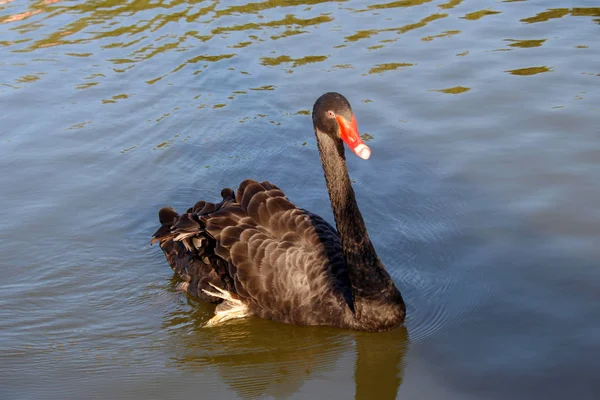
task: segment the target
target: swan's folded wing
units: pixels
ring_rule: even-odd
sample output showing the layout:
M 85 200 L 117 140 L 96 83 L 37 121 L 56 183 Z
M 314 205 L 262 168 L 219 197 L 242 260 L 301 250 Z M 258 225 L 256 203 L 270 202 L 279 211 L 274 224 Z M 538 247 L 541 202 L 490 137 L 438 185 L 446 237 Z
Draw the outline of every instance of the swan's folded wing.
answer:
M 340 301 L 345 302 L 353 309 L 348 275 L 339 237 L 334 229 L 321 218 L 302 209 L 295 207 L 275 185 L 247 180 L 241 183 L 236 196 L 237 203 L 205 217 L 206 231 L 217 241 L 216 254 L 227 260 L 237 293 L 254 304 L 253 311 L 260 317 L 295 323 L 319 323 L 307 317 L 315 306 L 327 308 L 327 302 L 334 302 L 331 307 L 340 309 Z
M 191 294 L 201 294 L 209 283 L 235 293 L 247 303 L 253 313 L 260 317 L 298 324 L 319 324 L 324 309 L 340 310 L 340 302 L 345 302 L 353 310 L 351 288 L 338 234 L 325 220 L 293 205 L 281 190 L 270 182 L 242 181 L 235 198 L 231 189 L 223 189 L 221 203 L 198 202 L 183 215 L 177 216 L 172 209 L 162 211 L 161 227 L 153 240 L 159 240 L 166 253 L 171 265 L 184 281 L 190 282 Z M 312 313 L 317 308 L 321 309 L 321 313 Z

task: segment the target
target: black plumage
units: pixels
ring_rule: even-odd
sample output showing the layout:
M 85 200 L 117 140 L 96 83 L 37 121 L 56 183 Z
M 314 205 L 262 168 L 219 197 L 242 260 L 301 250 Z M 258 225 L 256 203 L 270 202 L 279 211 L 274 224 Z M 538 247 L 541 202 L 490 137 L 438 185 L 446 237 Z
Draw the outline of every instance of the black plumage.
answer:
M 342 138 L 361 158 L 368 158 L 371 152 L 360 139 L 350 105 L 344 97 L 336 93 L 326 93 L 316 101 L 313 111 L 313 123 L 338 231 L 320 217 L 292 204 L 278 187 L 269 182 L 243 181 L 235 193 L 230 189 L 223 189 L 221 202 L 216 204 L 201 201 L 180 216 L 169 207 L 159 210 L 160 226 L 151 242 L 158 241 L 169 263 L 183 282 L 179 287 L 204 301 L 220 302 L 222 296 L 214 297 L 215 290 L 227 292 L 230 299 L 217 308 L 217 314 L 227 312 L 234 302 L 245 310 L 236 317 L 249 315 L 297 325 L 323 325 L 370 331 L 388 330 L 403 323 L 406 308 L 401 296 L 376 254 L 357 205 L 346 167 Z

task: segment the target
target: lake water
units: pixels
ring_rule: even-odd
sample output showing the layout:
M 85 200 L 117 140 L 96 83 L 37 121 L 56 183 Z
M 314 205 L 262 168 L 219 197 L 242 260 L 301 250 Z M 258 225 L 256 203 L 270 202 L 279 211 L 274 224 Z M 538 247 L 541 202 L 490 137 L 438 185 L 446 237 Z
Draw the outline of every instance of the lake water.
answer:
M 388 2 L 296 0 L 284 1 L 0 0 L 0 395 L 1 399 L 162 398 L 508 399 L 596 399 L 600 390 L 600 117 L 600 8 L 598 2 L 583 0 L 512 1 L 408 0 Z M 374 154 L 368 162 L 349 155 L 349 167 L 360 206 L 377 251 L 404 295 L 408 309 L 406 327 L 382 334 L 366 334 L 326 328 L 300 328 L 252 318 L 219 328 L 201 329 L 214 308 L 180 294 L 162 252 L 148 241 L 158 225 L 157 210 L 168 204 L 182 211 L 200 199 L 215 200 L 223 187 L 234 187 L 245 178 L 273 181 L 297 204 L 333 221 L 309 114 L 315 99 L 326 91 L 341 91 L 352 103 L 359 126 Z

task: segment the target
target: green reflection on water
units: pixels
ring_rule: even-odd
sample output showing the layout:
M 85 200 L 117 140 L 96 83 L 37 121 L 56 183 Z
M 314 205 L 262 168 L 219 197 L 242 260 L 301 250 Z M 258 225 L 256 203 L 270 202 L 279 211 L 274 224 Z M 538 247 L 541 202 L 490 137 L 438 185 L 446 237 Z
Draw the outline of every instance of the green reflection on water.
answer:
M 381 30 L 377 30 L 373 29 L 374 30 L 360 30 L 355 33 L 352 35 L 346 37 L 345 40 L 348 42 L 352 42 L 357 41 L 361 39 L 365 39 L 370 37 L 380 32 L 381 32 Z
M 460 18 L 471 20 L 477 20 L 484 17 L 489 15 L 500 14 L 500 11 L 486 10 L 481 10 L 475 12 L 469 13 L 462 17 Z
M 275 89 L 276 87 L 272 85 L 264 85 L 264 86 L 253 88 L 249 88 L 249 90 L 258 91 L 271 91 Z M 263 116 L 265 115 L 259 114 L 259 116 Z
M 108 104 L 115 103 L 119 100 L 126 99 L 130 97 L 126 94 L 119 94 L 117 95 L 111 97 L 113 98 L 109 99 L 106 99 L 102 100 L 102 104 Z
M 306 19 L 300 19 L 291 14 L 285 16 L 283 19 L 261 23 L 248 23 L 241 25 L 237 25 L 229 27 L 219 27 L 212 30 L 213 35 L 220 34 L 226 32 L 252 30 L 259 30 L 264 27 L 276 27 L 294 25 L 302 26 L 302 27 L 324 23 L 333 21 L 333 18 L 323 15 L 317 17 Z
M 417 6 L 422 4 L 431 2 L 431 0 L 402 0 L 383 4 L 369 5 L 367 9 L 383 9 L 401 7 L 408 7 Z
M 0 40 L 0 46 L 5 47 L 13 46 L 14 45 L 19 43 L 23 43 L 29 41 L 29 39 L 21 39 L 23 40 L 18 40 L 10 41 Z
M 267 1 L 255 3 L 247 3 L 247 4 L 231 6 L 225 9 L 216 11 L 216 17 L 241 13 L 242 14 L 246 13 L 255 14 L 261 11 L 279 7 L 289 7 L 303 5 L 315 5 L 323 3 L 332 2 L 329 0 L 267 0 Z M 347 0 L 336 0 L 337 3 L 345 2 Z
M 141 37 L 132 41 L 126 43 L 122 42 L 117 42 L 109 44 L 103 46 L 103 48 L 107 49 L 116 48 L 126 48 L 138 43 L 145 39 L 147 39 L 147 36 L 141 36 Z
M 541 73 L 548 72 L 552 71 L 552 69 L 546 66 L 538 66 L 534 67 L 525 68 L 517 69 L 504 71 L 514 75 L 524 76 L 535 75 Z
M 402 34 L 412 30 L 420 28 L 425 26 L 429 23 L 438 19 L 444 18 L 448 16 L 448 14 L 433 13 L 435 14 L 430 15 L 415 23 L 410 24 L 399 27 L 393 28 L 378 29 L 364 30 L 359 31 L 352 35 L 345 37 L 345 42 L 354 42 L 360 40 L 365 39 L 380 33 L 385 32 L 395 32 L 398 34 Z M 380 42 L 385 43 L 389 43 L 394 41 L 397 39 L 387 39 Z
M 368 133 L 363 133 L 361 136 L 362 140 L 365 142 L 367 142 L 373 139 L 374 139 L 374 137 Z
M 137 146 L 134 145 L 134 146 L 129 147 L 124 149 L 119 152 L 122 154 L 124 154 L 129 152 L 135 149 Z
M 65 53 L 65 55 L 75 57 L 89 57 L 93 55 L 93 53 Z
M 438 5 L 439 8 L 444 9 L 451 9 L 460 4 L 464 0 L 451 0 L 446 3 Z
M 40 77 L 36 75 L 25 75 L 17 79 L 17 82 L 20 83 L 29 83 L 34 82 L 40 79 Z
M 180 134 L 179 133 L 174 135 L 172 139 L 166 140 L 160 143 L 155 147 L 154 146 L 153 150 L 165 150 L 174 144 L 180 136 Z M 181 141 L 185 141 L 184 142 L 188 139 L 186 138 Z M 165 117 L 169 115 L 170 115 L 170 113 L 165 115 Z
M 170 112 L 164 113 L 163 115 L 158 118 L 155 119 L 156 122 L 159 122 L 171 116 L 173 112 L 177 111 L 179 108 L 180 107 L 176 107 Z M 173 142 L 174 140 L 175 139 L 179 137 L 179 134 L 176 134 L 173 139 L 169 142 L 169 144 Z
M 335 64 L 337 65 L 333 65 L 332 68 L 337 69 L 350 69 L 354 67 L 350 64 Z
M 508 45 L 511 47 L 530 48 L 535 47 L 539 47 L 548 39 L 532 40 L 524 40 L 506 39 L 506 41 L 509 41 L 514 42 Z
M 528 23 L 546 22 L 551 19 L 561 18 L 567 15 L 577 16 L 600 17 L 600 7 L 576 7 L 571 9 L 567 8 L 562 8 L 550 9 L 546 11 L 539 13 L 532 17 L 521 19 L 521 22 Z M 600 23 L 600 19 L 594 19 L 595 22 Z
M 448 14 L 442 13 L 435 13 L 431 15 L 424 18 L 418 22 L 413 24 L 409 24 L 399 28 L 386 29 L 386 31 L 394 31 L 400 34 L 407 32 L 414 29 L 420 28 L 425 26 L 429 23 L 439 19 L 444 18 L 448 16 Z
M 450 88 L 434 90 L 434 91 L 443 93 L 448 94 L 458 94 L 466 92 L 470 90 L 471 90 L 471 88 L 460 86 L 456 86 Z
M 369 70 L 368 74 L 382 73 L 386 71 L 396 70 L 400 68 L 409 67 L 415 65 L 411 63 L 387 63 L 385 64 L 379 64 Z
M 244 42 L 240 42 L 234 45 L 228 47 L 233 48 L 243 48 L 248 46 L 252 44 L 252 42 L 250 41 L 246 41 Z
M 261 64 L 265 66 L 276 66 L 285 63 L 293 63 L 291 67 L 295 67 L 307 64 L 325 61 L 329 57 L 325 56 L 307 56 L 299 58 L 293 58 L 286 55 L 282 55 L 277 57 L 261 57 Z
M 87 89 L 98 85 L 100 83 L 98 82 L 87 82 L 89 83 L 85 83 L 76 85 L 76 89 Z
M 66 131 L 72 130 L 76 130 L 83 129 L 84 127 L 92 122 L 91 120 L 83 122 L 74 124 L 67 128 Z
M 550 19 L 561 18 L 569 14 L 569 9 L 565 8 L 561 8 L 559 9 L 551 9 L 547 11 L 539 13 L 533 17 L 521 19 L 521 22 L 528 23 L 544 22 L 550 20 Z
M 236 55 L 234 52 L 233 54 L 213 55 L 215 56 L 203 55 L 197 56 L 190 59 L 186 62 L 187 64 L 200 62 L 201 61 L 214 62 L 234 57 Z
M 575 16 L 587 16 L 600 17 L 600 7 L 591 7 L 585 8 L 577 7 L 572 9 L 572 15 Z
M 289 29 L 278 35 L 273 35 L 269 37 L 273 40 L 277 40 L 279 39 L 304 33 L 308 32 L 304 30 L 293 29 Z
M 442 33 L 435 35 L 424 37 L 420 40 L 427 41 L 431 41 L 436 38 L 449 37 L 460 33 L 462 31 L 458 30 L 449 30 Z

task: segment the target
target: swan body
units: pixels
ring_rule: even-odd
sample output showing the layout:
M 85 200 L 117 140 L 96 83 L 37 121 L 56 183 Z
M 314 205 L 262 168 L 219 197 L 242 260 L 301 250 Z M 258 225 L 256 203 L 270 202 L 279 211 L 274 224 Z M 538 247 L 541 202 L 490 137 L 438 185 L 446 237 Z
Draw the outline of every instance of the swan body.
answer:
M 366 159 L 370 157 L 370 149 L 360 140 L 354 116 L 347 100 L 337 93 L 326 93 L 317 100 L 313 109 L 313 122 L 336 223 L 337 230 L 322 218 L 293 204 L 278 187 L 269 182 L 243 181 L 235 192 L 228 188 L 222 190 L 220 203 L 200 201 L 181 215 L 168 206 L 159 211 L 161 226 L 153 236 L 152 243 L 158 242 L 170 265 L 182 281 L 177 287 L 204 301 L 218 303 L 214 316 L 205 326 L 214 326 L 231 319 L 252 316 L 298 325 L 321 325 L 368 331 L 385 331 L 400 325 L 405 318 L 405 306 L 401 295 L 375 253 L 356 202 L 347 171 L 342 140 L 360 157 Z

